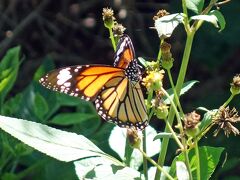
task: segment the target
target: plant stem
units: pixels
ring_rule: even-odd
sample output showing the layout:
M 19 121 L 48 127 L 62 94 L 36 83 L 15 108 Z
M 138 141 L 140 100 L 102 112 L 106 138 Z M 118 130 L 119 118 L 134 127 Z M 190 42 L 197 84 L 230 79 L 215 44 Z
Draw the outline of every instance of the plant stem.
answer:
M 116 45 L 113 33 L 112 28 L 107 28 L 109 29 L 109 33 L 110 37 L 108 37 L 112 40 L 111 41 L 114 51 L 116 51 Z
M 164 174 L 168 179 L 173 180 L 174 180 L 172 176 L 166 171 L 165 171 L 163 167 L 159 166 L 154 160 L 147 156 L 147 154 L 139 148 L 138 149 L 149 162 L 153 164 L 156 168 Z
M 160 42 L 159 50 L 157 58 L 157 61 L 160 62 L 161 54 L 161 46 L 164 41 L 163 38 Z
M 184 151 L 183 151 L 185 159 L 186 166 L 189 174 L 189 180 L 192 180 L 193 179 L 191 169 L 188 155 L 188 151 L 186 150 Z
M 179 74 L 177 81 L 176 88 L 176 92 L 178 96 L 179 96 L 185 77 L 188 65 L 189 59 L 193 41 L 195 33 L 196 32 L 190 32 L 192 33 L 187 33 L 187 38 L 184 51 L 182 62 Z M 163 138 L 163 140 L 161 146 L 161 152 L 158 159 L 158 164 L 161 166 L 163 166 L 165 159 L 169 141 L 169 138 Z M 172 105 L 171 105 L 169 114 L 168 119 L 169 124 L 172 125 L 175 114 L 175 112 Z M 159 180 L 160 178 L 160 171 L 158 170 L 156 171 L 155 180 Z M 169 132 L 169 130 L 167 126 L 165 129 L 165 132 Z
M 145 178 L 145 180 L 148 180 L 148 167 L 147 160 L 146 156 L 143 156 L 143 170 Z M 143 133 L 143 152 L 146 153 L 146 131 L 144 128 Z
M 183 110 L 178 97 L 175 87 L 173 81 L 171 74 L 171 72 L 169 68 L 167 71 L 170 83 L 173 90 L 175 101 L 176 102 L 178 107 L 180 111 L 180 115 L 183 116 L 184 114 Z
M 177 118 L 178 124 L 181 134 L 183 134 L 183 129 L 180 115 L 179 114 L 177 108 L 175 104 L 167 92 L 162 88 L 161 87 L 161 91 L 165 94 L 163 95 L 166 95 L 170 102 L 172 107 L 173 107 L 174 110 Z M 171 128 L 171 126 L 168 121 L 168 124 Z
M 227 100 L 227 101 L 221 106 L 225 108 L 231 101 L 235 95 L 233 94 L 231 94 L 231 95 Z
M 194 138 L 194 142 L 195 146 L 194 145 L 196 160 L 197 174 L 197 180 L 201 180 L 200 164 L 199 154 L 198 143 L 198 142 L 196 138 Z
M 173 137 L 177 143 L 180 149 L 183 150 L 184 148 L 182 144 L 178 138 L 176 134 L 168 122 L 169 121 L 165 121 L 167 126 L 169 129 Z

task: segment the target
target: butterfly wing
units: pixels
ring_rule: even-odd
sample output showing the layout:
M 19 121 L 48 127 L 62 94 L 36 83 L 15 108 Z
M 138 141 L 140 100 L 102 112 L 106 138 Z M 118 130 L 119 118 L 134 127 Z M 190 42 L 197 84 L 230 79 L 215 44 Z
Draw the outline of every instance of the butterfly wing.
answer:
M 123 35 L 120 39 L 117 46 L 117 50 L 114 57 L 114 67 L 118 67 L 121 68 L 126 69 L 133 60 L 135 60 L 135 53 L 133 45 L 131 40 L 128 35 Z
M 92 65 L 87 65 L 85 66 L 73 66 L 54 70 L 49 73 L 40 79 L 40 83 L 47 88 L 56 91 L 60 92 L 65 93 L 71 96 L 81 97 L 83 99 L 88 100 L 95 101 L 97 111 L 100 116 L 107 121 L 113 122 L 121 127 L 135 127 L 138 129 L 143 129 L 147 124 L 147 119 L 146 108 L 144 104 L 144 100 L 142 92 L 139 83 L 134 84 L 127 78 L 125 74 L 124 69 L 111 67 L 112 66 Z
M 86 65 L 84 66 L 73 66 L 54 70 L 44 76 L 40 79 L 40 83 L 44 86 L 49 89 L 67 94 L 71 96 L 81 97 L 82 99 L 94 101 L 96 97 L 99 93 L 102 88 L 105 84 L 107 82 L 113 77 L 119 77 L 117 76 L 124 77 L 125 75 L 123 69 L 115 68 L 110 66 L 96 65 Z
M 144 103 L 144 99 L 139 83 L 134 84 L 125 77 L 114 77 L 105 84 L 102 91 L 100 92 L 95 101 L 97 111 L 100 116 L 104 119 L 108 121 L 114 122 L 116 124 L 121 127 L 134 127 L 138 129 L 144 129 L 147 124 L 148 124 L 147 117 L 146 107 Z

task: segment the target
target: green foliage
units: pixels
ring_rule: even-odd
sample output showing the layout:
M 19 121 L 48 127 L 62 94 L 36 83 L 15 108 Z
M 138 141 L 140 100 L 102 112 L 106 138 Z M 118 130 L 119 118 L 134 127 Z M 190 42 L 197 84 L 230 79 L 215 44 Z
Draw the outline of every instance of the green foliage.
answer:
M 201 178 L 204 179 L 209 179 L 214 171 L 219 161 L 221 155 L 224 149 L 225 148 L 219 147 L 212 147 L 204 146 L 199 148 L 200 158 L 201 156 L 200 160 Z M 176 157 L 173 161 L 171 166 L 170 173 L 171 174 L 174 176 L 176 175 L 176 171 L 177 171 L 176 167 L 176 163 L 179 161 L 185 162 L 184 161 L 184 156 L 182 152 L 181 154 Z M 193 172 L 193 176 L 196 177 L 196 156 L 193 150 L 193 149 L 189 152 L 189 156 L 192 172 Z
M 19 46 L 9 50 L 1 61 L 0 64 L 0 111 L 2 106 L 2 105 L 7 94 L 10 91 L 14 84 L 16 80 L 20 63 L 19 58 L 20 48 Z
M 200 14 L 203 8 L 204 4 L 204 1 L 206 0 L 187 0 L 186 3 L 187 8 L 191 10 L 197 14 Z
M 185 177 L 191 179 L 210 179 L 217 166 L 224 148 L 205 146 L 199 147 L 198 143 L 211 127 L 218 124 L 211 119 L 219 110 L 200 109 L 206 111 L 200 123 L 197 114 L 187 120 L 187 115 L 181 105 L 179 97 L 189 91 L 197 81 L 189 81 L 184 83 L 194 36 L 204 21 L 209 22 L 222 31 L 226 26 L 225 18 L 219 10 L 211 10 L 213 1 L 204 9 L 204 0 L 190 0 L 182 1 L 183 13 L 177 13 L 161 17 L 155 20 L 155 27 L 162 43 L 164 39 L 171 36 L 178 25 L 183 24 L 187 37 L 186 44 L 183 55 L 182 63 L 176 83 L 172 80 L 170 68 L 168 74 L 170 80 L 171 88 L 167 91 L 161 87 L 149 89 L 147 100 L 147 110 L 150 119 L 154 113 L 153 108 L 160 108 L 163 103 L 168 113 L 164 118 L 166 125 L 165 131 L 157 134 L 156 130 L 150 126 L 145 128 L 140 148 L 130 146 L 130 137 L 126 130 L 112 124 L 102 123 L 92 104 L 64 94 L 49 91 L 41 86 L 38 81 L 44 74 L 55 68 L 51 58 L 47 57 L 34 75 L 33 80 L 24 90 L 13 97 L 7 96 L 14 84 L 17 77 L 20 62 L 19 60 L 20 48 L 16 47 L 9 50 L 0 63 L 0 113 L 0 128 L 5 131 L 0 133 L 1 139 L 0 179 L 20 179 L 24 178 L 45 179 L 76 179 L 76 175 L 80 179 L 142 179 L 147 178 L 147 174 L 153 179 L 167 178 L 171 179 Z M 164 162 L 167 151 L 169 140 L 174 140 L 179 147 L 179 153 L 172 162 L 171 167 L 164 166 Z M 146 66 L 154 72 L 160 71 L 161 54 L 159 50 L 158 60 L 154 63 L 141 59 Z M 191 137 L 187 136 L 187 131 L 197 129 L 197 134 Z M 115 50 L 116 42 L 110 29 L 110 37 Z M 151 158 L 159 153 L 158 164 Z M 196 15 L 188 16 L 187 9 L 193 11 Z M 237 161 L 225 168 L 231 168 L 240 162 Z M 147 160 L 152 163 L 153 167 L 148 168 Z M 231 100 L 224 102 L 223 108 L 228 105 Z M 24 168 L 19 174 L 17 166 Z M 177 120 L 177 125 L 173 124 L 174 116 Z M 12 139 L 5 132 L 16 138 Z M 31 177 L 32 171 L 36 174 Z M 34 151 L 36 149 L 42 153 Z M 138 139 L 141 135 L 137 134 Z M 168 104 L 170 107 L 168 112 Z M 69 162 L 64 163 L 59 161 Z

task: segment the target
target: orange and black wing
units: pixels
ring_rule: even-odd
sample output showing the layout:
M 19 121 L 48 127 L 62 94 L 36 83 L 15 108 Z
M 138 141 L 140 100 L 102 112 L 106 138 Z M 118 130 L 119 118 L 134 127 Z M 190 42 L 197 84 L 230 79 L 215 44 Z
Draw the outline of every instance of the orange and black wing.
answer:
M 113 77 L 124 77 L 125 75 L 123 69 L 115 68 L 110 66 L 98 65 L 87 65 L 83 66 L 73 66 L 54 70 L 44 76 L 40 79 L 40 83 L 44 86 L 49 89 L 67 94 L 71 96 L 81 97 L 82 99 L 94 101 L 96 97 L 99 93 L 105 84 Z
M 117 48 L 114 58 L 114 67 L 118 67 L 121 68 L 126 69 L 133 60 L 135 60 L 135 53 L 133 45 L 131 40 L 129 36 L 127 35 L 123 35 L 120 39 L 119 41 L 116 50 Z
M 96 105 L 96 109 L 101 117 L 107 121 L 113 122 L 121 127 L 134 127 L 138 129 L 142 129 L 148 124 L 147 118 L 146 109 L 142 92 L 140 86 L 138 82 L 133 84 L 130 80 L 126 77 L 124 69 L 111 67 L 112 66 L 98 65 L 87 65 L 83 66 L 76 66 L 68 67 L 52 71 L 40 79 L 41 84 L 49 89 L 82 98 L 82 99 L 94 101 Z
M 113 77 L 105 84 L 102 90 L 97 97 L 95 101 L 97 111 L 100 116 L 105 120 L 113 122 L 119 126 L 128 128 L 133 127 L 143 130 L 148 123 L 148 115 L 147 117 L 146 107 L 144 103 L 144 98 L 139 83 L 132 83 L 128 78 L 124 77 Z

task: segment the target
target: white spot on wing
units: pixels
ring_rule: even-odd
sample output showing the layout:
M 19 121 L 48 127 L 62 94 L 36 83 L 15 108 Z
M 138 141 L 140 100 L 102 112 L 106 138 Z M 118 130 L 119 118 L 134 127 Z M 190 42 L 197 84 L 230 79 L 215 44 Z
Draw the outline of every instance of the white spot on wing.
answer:
M 71 75 L 69 70 L 71 69 L 69 68 L 64 68 L 66 69 L 62 69 L 59 73 L 57 77 L 58 81 L 57 82 L 58 85 L 62 85 L 63 84 L 68 80 L 73 77 L 71 76 L 73 75 Z

